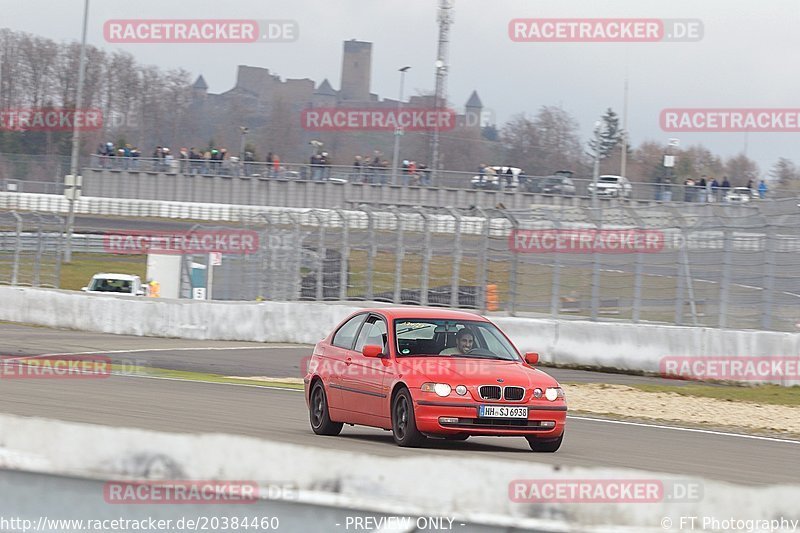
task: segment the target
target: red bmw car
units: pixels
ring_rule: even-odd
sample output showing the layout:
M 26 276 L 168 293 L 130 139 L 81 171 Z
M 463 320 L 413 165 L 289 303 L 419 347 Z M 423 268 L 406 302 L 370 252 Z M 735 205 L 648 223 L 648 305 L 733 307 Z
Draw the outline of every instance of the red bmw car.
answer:
M 369 426 L 391 430 L 397 445 L 411 447 L 422 445 L 427 437 L 464 440 L 471 436 L 524 436 L 533 451 L 556 452 L 562 443 L 567 411 L 564 393 L 555 379 L 531 366 L 538 362 L 538 353 L 528 353 L 523 358 L 503 332 L 489 320 L 471 313 L 439 309 L 403 308 L 399 309 L 366 309 L 351 315 L 315 346 L 304 380 L 306 399 L 313 431 L 319 435 L 339 435 L 344 424 Z

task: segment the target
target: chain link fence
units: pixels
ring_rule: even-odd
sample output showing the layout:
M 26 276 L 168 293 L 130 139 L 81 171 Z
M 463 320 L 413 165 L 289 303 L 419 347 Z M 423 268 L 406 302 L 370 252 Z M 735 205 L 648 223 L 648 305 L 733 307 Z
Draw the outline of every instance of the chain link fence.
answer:
M 461 308 L 523 316 L 616 320 L 744 329 L 795 331 L 800 315 L 800 216 L 795 201 L 787 201 L 785 206 L 766 215 L 758 206 L 697 205 L 693 206 L 610 207 L 538 206 L 526 210 L 399 207 L 347 209 L 265 209 L 256 216 L 244 216 L 235 228 L 257 232 L 259 245 L 253 253 L 224 255 L 221 264 L 214 267 L 210 297 L 217 300 L 362 301 Z M 64 223 L 60 217 L 2 212 L 0 222 L 0 283 L 58 288 Z M 76 233 L 77 249 L 86 253 L 109 253 L 103 244 L 103 228 Z M 185 256 L 180 297 L 192 298 L 192 284 L 188 278 L 192 261 L 207 266 L 209 255 Z M 213 231 L 219 226 L 197 225 L 192 230 Z
M 525 316 L 573 317 L 732 328 L 795 331 L 800 301 L 800 214 L 763 216 L 756 207 L 738 210 L 735 215 L 720 207 L 704 206 L 687 213 L 671 207 L 578 209 L 562 206 L 518 211 L 498 209 L 447 210 L 391 209 L 269 211 L 248 222 L 247 227 L 261 233 L 259 252 L 245 256 L 226 256 L 222 266 L 215 269 L 213 299 L 251 300 L 375 301 L 388 303 L 455 307 Z M 626 238 L 636 246 L 620 245 Z
M 18 213 L 13 212 L 0 212 L 0 284 L 39 287 L 49 287 L 58 288 L 60 284 L 61 258 L 64 240 L 63 234 L 64 220 L 58 216 L 29 213 Z

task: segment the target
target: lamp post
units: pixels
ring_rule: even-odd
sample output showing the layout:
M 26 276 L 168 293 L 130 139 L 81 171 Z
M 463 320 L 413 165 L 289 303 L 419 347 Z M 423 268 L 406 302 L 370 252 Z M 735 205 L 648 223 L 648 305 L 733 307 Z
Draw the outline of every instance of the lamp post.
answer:
M 392 185 L 397 185 L 398 171 L 398 165 L 400 142 L 400 138 L 403 133 L 401 126 L 399 124 L 399 116 L 402 108 L 402 104 L 404 85 L 404 80 L 406 72 L 412 67 L 406 66 L 399 69 L 400 75 L 400 83 L 399 96 L 397 104 L 397 115 L 398 125 L 395 129 L 395 133 L 393 155 L 393 164 L 391 182 Z
M 68 200 L 69 207 L 67 225 L 67 232 L 64 260 L 67 264 L 71 262 L 72 240 L 75 212 L 75 203 L 78 191 L 79 156 L 80 138 L 80 132 L 77 119 L 73 123 L 72 147 L 70 168 L 70 172 L 72 177 L 72 184 L 70 194 Z M 85 76 L 86 50 L 86 42 L 89 8 L 89 0 L 85 0 L 79 64 L 79 71 L 77 91 L 75 107 L 75 113 L 79 113 L 83 103 L 83 92 Z
M 601 122 L 597 121 L 594 128 L 594 140 L 595 144 L 594 149 L 594 157 L 592 189 L 592 207 L 597 208 L 597 193 L 599 174 L 600 151 L 601 145 Z
M 239 155 L 239 165 L 243 169 L 243 173 L 246 177 L 248 175 L 245 155 L 246 143 L 246 137 L 250 130 L 246 127 L 242 126 L 240 128 L 241 135 Z

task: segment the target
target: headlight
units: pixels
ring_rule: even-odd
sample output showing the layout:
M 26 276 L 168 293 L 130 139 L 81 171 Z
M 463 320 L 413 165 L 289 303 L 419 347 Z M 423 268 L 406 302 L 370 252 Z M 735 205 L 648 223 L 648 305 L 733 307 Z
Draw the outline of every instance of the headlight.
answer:
M 463 385 L 458 385 L 455 389 L 457 394 L 462 396 L 466 395 L 467 391 L 467 387 Z
M 535 388 L 533 391 L 533 397 L 537 399 L 539 399 L 542 397 L 543 393 L 542 389 L 540 388 Z
M 421 390 L 425 392 L 432 392 L 436 393 L 439 397 L 446 397 L 450 395 L 452 389 L 450 385 L 442 383 L 425 383 L 421 386 Z
M 545 392 L 545 398 L 550 401 L 554 401 L 559 398 L 563 398 L 565 397 L 563 389 L 559 387 L 553 388 L 547 388 Z

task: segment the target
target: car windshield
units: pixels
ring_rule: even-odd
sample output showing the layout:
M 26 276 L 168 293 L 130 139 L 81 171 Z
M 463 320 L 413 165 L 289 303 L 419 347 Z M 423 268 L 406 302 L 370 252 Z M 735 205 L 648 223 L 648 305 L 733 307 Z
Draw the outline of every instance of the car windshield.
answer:
M 102 292 L 132 293 L 132 282 L 129 280 L 124 280 L 108 278 L 94 278 L 89 288 L 89 291 Z
M 602 182 L 611 183 L 618 183 L 620 178 L 608 176 L 606 177 L 601 177 L 598 179 Z
M 436 319 L 399 319 L 395 321 L 395 337 L 398 357 L 429 356 L 439 356 L 496 359 L 514 361 L 521 361 L 518 352 L 497 327 L 488 322 L 480 321 Z

